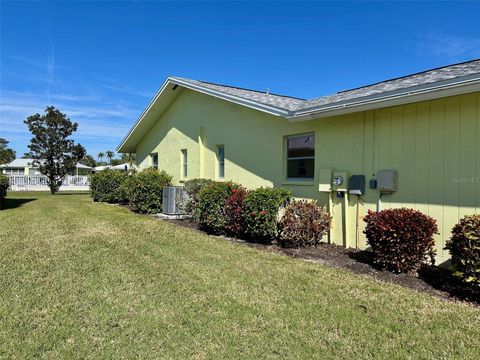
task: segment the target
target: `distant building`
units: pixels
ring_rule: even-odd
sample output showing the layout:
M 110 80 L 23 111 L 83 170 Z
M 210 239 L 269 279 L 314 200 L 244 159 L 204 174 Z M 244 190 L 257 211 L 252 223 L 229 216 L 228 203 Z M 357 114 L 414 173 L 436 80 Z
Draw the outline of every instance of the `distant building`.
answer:
M 27 158 L 25 159 L 14 159 L 11 163 L 0 165 L 0 173 L 4 175 L 11 176 L 40 176 L 41 174 L 36 166 L 33 166 L 34 159 Z M 86 175 L 90 174 L 93 168 L 79 163 L 76 166 L 76 171 L 70 175 Z
M 14 159 L 11 163 L 0 165 L 1 173 L 5 175 L 18 176 L 31 176 L 40 175 L 38 168 L 33 166 L 34 159 L 25 158 L 27 159 L 21 159 Z

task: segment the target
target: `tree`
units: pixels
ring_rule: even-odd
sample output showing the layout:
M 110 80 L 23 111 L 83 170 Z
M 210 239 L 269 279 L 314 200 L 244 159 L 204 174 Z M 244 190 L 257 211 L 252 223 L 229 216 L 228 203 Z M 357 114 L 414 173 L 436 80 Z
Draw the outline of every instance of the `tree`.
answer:
M 101 163 L 105 155 L 103 152 L 99 152 L 97 156 L 99 160 L 99 163 Z
M 80 163 L 87 166 L 92 167 L 92 168 L 97 166 L 97 163 L 92 155 L 87 154 L 79 161 Z
M 16 154 L 14 150 L 9 148 L 8 147 L 9 141 L 3 138 L 0 138 L 0 164 L 6 164 L 11 162 L 16 158 Z
M 114 159 L 114 152 L 112 151 L 106 151 L 106 156 L 109 160 L 109 164 L 113 163 L 112 162 L 113 157 Z
M 134 153 L 124 153 L 121 155 L 121 159 L 122 163 L 127 163 L 131 165 L 133 163 L 135 163 L 136 159 L 136 154 Z
M 47 177 L 47 183 L 50 187 L 50 191 L 53 195 L 58 191 L 64 177 L 69 173 L 75 170 L 77 162 L 85 156 L 85 149 L 80 144 L 76 144 L 73 140 L 69 138 L 78 128 L 78 124 L 70 121 L 68 117 L 52 106 L 45 108 L 45 115 L 35 114 L 27 118 L 24 122 L 28 127 L 33 136 L 29 146 L 28 144 L 29 152 L 34 160 L 33 165 L 38 167 L 40 172 Z

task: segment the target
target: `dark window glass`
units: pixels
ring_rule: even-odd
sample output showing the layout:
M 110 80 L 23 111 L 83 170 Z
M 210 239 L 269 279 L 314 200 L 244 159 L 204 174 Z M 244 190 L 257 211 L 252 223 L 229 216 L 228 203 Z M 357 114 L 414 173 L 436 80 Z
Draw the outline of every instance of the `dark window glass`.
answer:
M 218 147 L 218 178 L 219 178 L 223 179 L 225 175 L 225 150 L 223 145 L 219 146 Z
M 154 169 L 158 169 L 158 154 L 152 154 L 152 165 Z
M 287 138 L 287 178 L 314 179 L 314 167 L 315 145 L 315 139 L 314 135 L 304 135 L 300 136 L 294 136 Z

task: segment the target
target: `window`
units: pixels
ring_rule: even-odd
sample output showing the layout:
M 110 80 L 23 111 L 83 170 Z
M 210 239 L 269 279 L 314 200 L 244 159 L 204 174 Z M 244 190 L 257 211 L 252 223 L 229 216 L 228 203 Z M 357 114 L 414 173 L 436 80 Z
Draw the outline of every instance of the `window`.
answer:
M 151 155 L 151 163 L 153 168 L 157 170 L 158 170 L 158 153 L 154 153 L 152 154 Z
M 184 149 L 182 151 L 181 149 L 182 161 L 182 178 L 187 178 L 188 174 L 188 156 L 187 151 L 188 150 Z
M 223 179 L 225 176 L 225 152 L 224 145 L 218 145 L 217 148 L 217 171 L 218 169 L 217 177 L 221 179 Z
M 314 168 L 315 146 L 315 137 L 312 133 L 308 135 L 291 136 L 286 138 L 286 171 L 287 179 L 314 179 Z
M 24 169 L 5 169 L 4 172 L 5 175 L 16 176 L 24 176 Z

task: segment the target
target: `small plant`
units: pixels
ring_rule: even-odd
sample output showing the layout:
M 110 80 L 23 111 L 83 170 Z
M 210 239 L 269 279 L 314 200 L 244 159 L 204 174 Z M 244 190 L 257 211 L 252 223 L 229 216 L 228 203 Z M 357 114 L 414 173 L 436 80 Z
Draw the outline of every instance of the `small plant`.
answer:
M 201 228 L 206 231 L 213 234 L 221 234 L 225 233 L 226 218 L 225 211 L 225 205 L 227 200 L 231 195 L 234 189 L 238 188 L 238 185 L 230 182 L 214 182 L 203 188 L 199 195 L 199 201 L 196 208 L 195 217 Z
M 148 169 L 130 176 L 126 186 L 129 203 L 133 210 L 142 213 L 160 213 L 162 208 L 163 187 L 172 185 L 172 177 L 164 171 L 158 171 L 154 169 Z
M 315 202 L 301 201 L 292 201 L 287 207 L 283 216 L 279 224 L 279 231 L 278 244 L 284 247 L 297 247 L 314 246 L 318 244 L 329 229 L 331 218 L 326 209 Z
M 364 220 L 367 224 L 364 232 L 367 238 L 368 244 L 372 247 L 374 263 L 382 268 L 398 273 L 402 272 L 407 273 L 416 270 L 426 261 L 429 255 L 433 263 L 434 249 L 433 251 L 434 244 L 433 235 L 438 233 L 436 221 L 432 218 L 414 209 L 400 208 L 398 209 L 388 209 L 378 212 L 369 211 Z
M 477 214 L 463 217 L 453 228 L 451 238 L 447 241 L 445 249 L 449 250 L 451 257 L 453 275 L 457 277 L 475 289 L 480 291 L 480 214 Z
M 251 241 L 263 243 L 269 243 L 277 237 L 277 227 L 279 215 L 279 211 L 288 203 L 291 197 L 291 193 L 283 188 L 266 188 L 262 187 L 248 192 L 243 203 L 243 218 L 245 226 L 245 231 L 246 235 Z
M 113 203 L 122 203 L 126 202 L 125 185 L 128 179 L 128 175 L 124 172 L 117 170 L 107 169 L 107 170 L 96 172 L 90 176 L 90 187 L 91 195 L 94 201 Z
M 207 186 L 215 182 L 209 179 L 193 179 L 185 182 L 184 185 L 184 191 L 187 193 L 188 197 L 186 201 L 182 206 L 184 210 L 187 214 L 194 215 L 197 205 L 198 205 L 200 192 Z
M 243 212 L 243 202 L 245 197 L 247 193 L 246 189 L 242 187 L 232 189 L 231 195 L 227 199 L 225 205 L 225 230 L 228 235 L 235 237 L 242 237 L 244 233 L 244 223 L 242 214 Z

